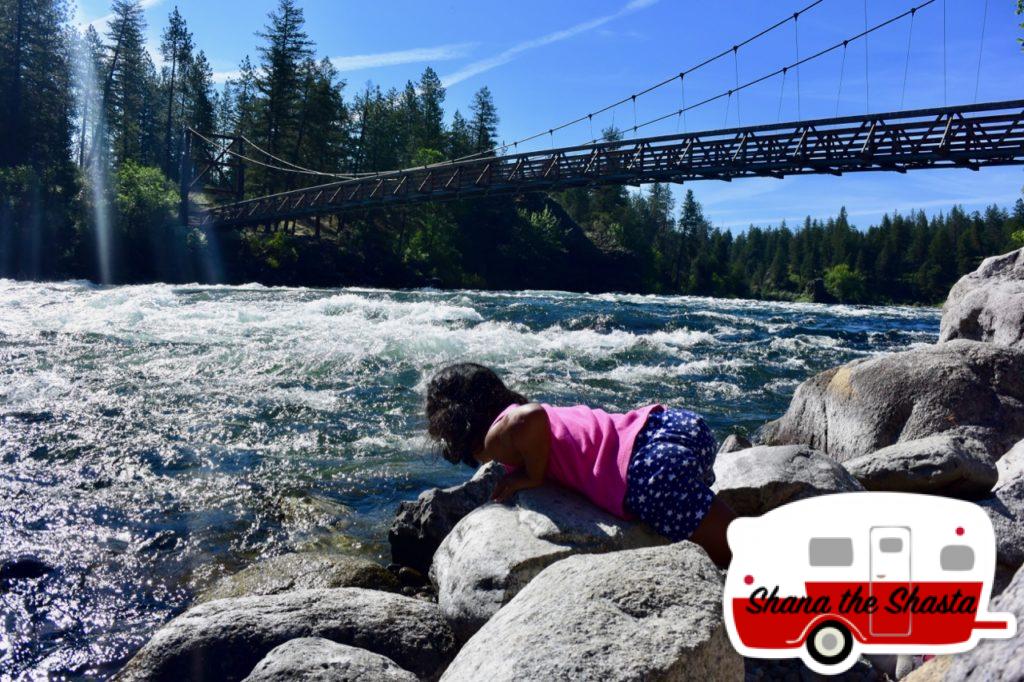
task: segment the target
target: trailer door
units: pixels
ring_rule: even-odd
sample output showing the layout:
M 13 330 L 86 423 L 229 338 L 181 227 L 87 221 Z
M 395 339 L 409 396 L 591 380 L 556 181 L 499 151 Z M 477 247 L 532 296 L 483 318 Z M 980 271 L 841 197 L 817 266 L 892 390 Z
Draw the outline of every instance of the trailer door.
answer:
M 909 590 L 911 586 L 911 538 L 910 529 L 906 527 L 873 527 L 870 532 L 871 551 L 870 556 L 870 594 L 877 599 L 878 609 L 870 615 L 870 635 L 905 636 L 911 633 L 911 613 L 905 610 L 895 614 L 886 611 L 892 591 L 903 586 Z

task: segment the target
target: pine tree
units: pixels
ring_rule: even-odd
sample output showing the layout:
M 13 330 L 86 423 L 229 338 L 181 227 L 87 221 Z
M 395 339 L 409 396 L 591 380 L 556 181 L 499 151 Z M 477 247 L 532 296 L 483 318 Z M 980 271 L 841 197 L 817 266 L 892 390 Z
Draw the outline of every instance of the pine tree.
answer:
M 427 67 L 421 76 L 418 86 L 418 96 L 420 124 L 415 145 L 419 148 L 434 150 L 440 153 L 444 148 L 446 138 L 443 106 L 446 95 L 445 90 L 437 73 L 432 68 Z
M 191 34 L 176 5 L 168 19 L 168 24 L 163 33 L 160 48 L 162 57 L 166 65 L 164 69 L 164 86 L 166 101 L 166 107 L 164 133 L 164 154 L 162 167 L 166 175 L 176 177 L 178 165 L 175 161 L 177 154 L 177 146 L 174 141 L 178 138 L 181 119 L 180 112 L 176 110 L 176 98 L 181 96 L 182 84 L 186 78 L 186 73 L 191 63 L 193 46 Z
M 470 109 L 472 113 L 470 127 L 475 152 L 482 152 L 492 149 L 496 144 L 496 134 L 497 126 L 500 120 L 490 91 L 485 85 L 475 93 Z
M 145 132 L 147 98 L 153 66 L 145 47 L 144 34 L 146 26 L 140 0 L 113 0 L 112 13 L 108 31 L 109 55 L 105 88 L 106 119 L 111 135 L 111 145 L 115 158 L 120 162 L 129 159 L 151 162 L 143 143 Z
M 313 54 L 310 40 L 304 29 L 304 14 L 293 0 L 280 0 L 277 9 L 268 15 L 268 25 L 257 35 L 266 43 L 258 49 L 261 59 L 261 67 L 256 79 L 256 87 L 263 100 L 259 113 L 262 140 L 273 154 L 279 154 L 287 150 L 297 133 L 301 86 L 301 67 Z

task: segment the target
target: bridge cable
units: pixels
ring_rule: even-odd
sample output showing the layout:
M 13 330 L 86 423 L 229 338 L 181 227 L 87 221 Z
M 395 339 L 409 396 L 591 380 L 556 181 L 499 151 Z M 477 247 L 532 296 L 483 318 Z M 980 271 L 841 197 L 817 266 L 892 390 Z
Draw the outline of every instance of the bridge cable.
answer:
M 977 64 L 976 79 L 976 83 L 974 95 L 974 103 L 977 103 L 980 81 L 980 76 L 986 25 L 987 21 L 988 4 L 988 0 L 985 0 L 983 14 Z
M 686 128 L 685 111 L 685 81 L 684 77 L 680 77 L 681 103 L 681 107 L 677 121 L 677 133 L 679 132 L 680 122 L 682 124 L 684 132 Z
M 778 107 L 777 122 L 781 122 L 782 118 L 781 116 L 782 112 L 784 97 L 785 88 L 786 82 L 787 72 L 784 70 L 782 75 Z
M 908 35 L 907 50 L 900 105 L 900 109 L 903 109 L 904 105 L 909 70 L 914 23 L 915 14 L 912 12 Z
M 736 48 L 743 47 L 770 33 L 824 2 L 824 0 L 815 0 L 794 13 L 740 42 L 710 57 L 695 65 L 644 89 L 601 108 L 549 129 L 517 140 L 510 144 L 516 148 L 521 144 L 533 141 L 542 137 L 552 131 L 558 131 L 585 121 L 590 117 L 611 111 L 613 116 L 612 124 L 614 128 L 615 112 L 616 108 L 634 99 L 650 93 L 678 79 L 682 80 L 687 74 L 692 73 L 726 56 Z M 502 145 L 453 159 L 448 160 L 442 163 L 449 164 L 489 155 L 501 149 L 507 150 L 508 145 Z
M 349 179 L 353 179 L 361 175 L 371 175 L 374 173 L 352 174 L 342 174 L 322 172 L 300 166 L 285 159 L 276 156 L 267 151 L 255 143 L 244 135 L 240 138 L 250 146 L 272 160 L 290 167 L 298 171 L 313 174 Z
M 738 47 L 734 46 L 733 50 L 734 62 L 735 85 L 737 88 L 739 84 L 738 71 Z M 739 94 L 737 94 L 736 105 L 737 125 L 741 127 L 740 99 Z
M 789 65 L 785 66 L 740 85 L 738 90 L 742 90 L 753 86 L 784 73 L 784 70 L 792 69 L 804 63 L 810 62 L 838 49 L 844 45 L 862 38 L 910 15 L 912 11 L 918 11 L 934 3 L 938 0 L 926 0 L 918 5 L 869 28 L 845 40 L 832 45 Z M 720 99 L 733 96 L 734 88 L 716 95 L 710 96 L 685 108 L 689 110 L 699 107 Z M 637 129 L 654 124 L 677 115 L 679 111 L 673 111 L 669 113 L 638 124 Z M 596 139 L 589 142 L 596 143 L 602 140 Z
M 870 82 L 869 77 L 869 56 L 868 41 L 865 36 L 864 49 L 865 47 L 865 57 L 864 61 L 865 69 L 865 113 L 870 115 L 870 90 L 869 86 Z M 864 10 L 864 26 L 866 31 L 868 24 L 868 4 L 867 0 L 864 0 L 863 4 Z
M 222 146 L 190 127 L 188 131 L 210 146 L 220 154 L 226 154 L 265 168 L 285 172 L 297 173 L 348 180 L 355 179 L 353 176 L 348 176 L 308 170 L 299 170 L 292 168 L 288 168 L 266 163 L 237 152 L 230 149 L 230 146 Z
M 840 75 L 836 103 L 836 108 L 835 117 L 839 117 L 839 113 L 845 70 L 845 66 L 848 53 L 848 43 L 844 40 Z
M 947 1 L 943 0 L 942 6 L 943 10 L 942 15 L 943 58 L 943 102 L 944 106 L 948 106 L 947 95 L 947 82 L 948 78 L 947 73 Z
M 800 66 L 799 31 L 798 16 L 794 14 L 794 26 L 795 48 L 797 62 L 796 73 L 797 108 L 797 118 L 802 119 L 801 110 L 801 100 L 800 77 Z

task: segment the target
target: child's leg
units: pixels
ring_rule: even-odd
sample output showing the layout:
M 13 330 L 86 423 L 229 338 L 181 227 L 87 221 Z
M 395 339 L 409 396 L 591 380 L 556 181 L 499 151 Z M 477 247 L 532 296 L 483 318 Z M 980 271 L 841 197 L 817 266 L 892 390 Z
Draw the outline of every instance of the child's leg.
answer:
M 699 416 L 683 410 L 671 410 L 654 414 L 638 443 L 627 473 L 627 507 L 644 521 L 674 542 L 687 539 L 701 545 L 717 565 L 726 567 L 731 557 L 724 530 L 735 516 L 726 504 L 716 499 L 709 486 L 715 480 L 712 468 L 715 451 L 715 442 L 710 430 Z
M 737 517 L 730 507 L 719 498 L 715 498 L 704 518 L 694 531 L 689 539 L 704 548 L 712 560 L 721 568 L 727 568 L 731 560 L 731 551 L 726 540 L 726 531 L 730 522 Z

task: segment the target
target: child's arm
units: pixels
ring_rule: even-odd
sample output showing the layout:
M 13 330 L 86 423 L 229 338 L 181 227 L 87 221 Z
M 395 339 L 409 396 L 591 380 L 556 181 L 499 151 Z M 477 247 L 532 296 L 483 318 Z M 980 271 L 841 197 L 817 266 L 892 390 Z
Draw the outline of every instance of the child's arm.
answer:
M 550 425 L 545 410 L 539 404 L 529 404 L 520 407 L 510 413 L 489 432 L 485 440 L 485 453 L 490 454 L 492 460 L 518 467 L 517 471 L 505 477 L 498 485 L 493 496 L 495 500 L 504 502 L 519 491 L 540 486 L 544 481 L 547 469 L 550 449 Z

